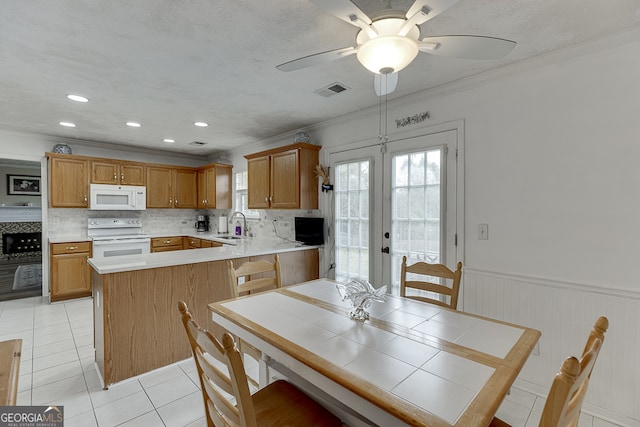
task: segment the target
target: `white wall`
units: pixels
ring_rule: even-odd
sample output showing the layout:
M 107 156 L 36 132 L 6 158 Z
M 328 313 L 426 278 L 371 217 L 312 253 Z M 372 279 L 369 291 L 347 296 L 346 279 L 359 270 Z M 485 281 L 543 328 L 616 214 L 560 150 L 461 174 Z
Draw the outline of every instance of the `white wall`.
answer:
M 41 206 L 41 195 L 22 195 L 8 194 L 8 175 L 25 176 L 34 176 L 41 177 L 40 163 L 35 162 L 36 167 L 32 168 L 22 167 L 23 166 L 17 167 L 5 165 L 0 165 L 0 205 L 5 206 L 23 206 L 27 203 L 31 203 L 35 206 Z
M 587 332 L 600 314 L 610 317 L 611 326 L 587 398 L 586 409 L 626 425 L 640 425 L 640 316 L 640 280 L 637 268 L 640 233 L 640 120 L 636 117 L 640 111 L 640 32 L 636 31 L 531 60 L 496 72 L 389 103 L 389 132 L 391 141 L 405 132 L 462 119 L 465 125 L 465 252 L 464 309 L 541 329 L 540 356 L 532 356 L 520 377 L 520 383 L 543 395 L 564 357 L 581 352 Z M 325 147 L 359 141 L 376 141 L 378 126 L 377 108 L 348 117 L 323 123 L 310 130 L 312 137 Z M 394 119 L 426 111 L 430 112 L 431 120 L 399 130 L 392 128 Z M 476 228 L 479 223 L 489 224 L 489 240 L 477 240 Z

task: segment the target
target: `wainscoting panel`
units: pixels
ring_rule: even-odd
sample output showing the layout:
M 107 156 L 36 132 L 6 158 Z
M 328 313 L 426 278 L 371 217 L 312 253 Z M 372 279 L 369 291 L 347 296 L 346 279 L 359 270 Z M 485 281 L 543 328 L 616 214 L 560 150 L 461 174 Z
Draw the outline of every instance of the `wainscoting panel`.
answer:
M 553 378 L 565 358 L 571 355 L 580 356 L 589 331 L 598 317 L 603 315 L 609 317 L 610 327 L 594 370 L 583 410 L 624 425 L 640 426 L 640 284 L 638 290 L 613 289 L 491 272 L 475 269 L 464 269 L 462 297 L 464 311 L 535 328 L 542 332 L 538 350 L 534 350 L 518 379 L 520 384 L 530 384 L 533 391 L 537 390 L 546 394 Z

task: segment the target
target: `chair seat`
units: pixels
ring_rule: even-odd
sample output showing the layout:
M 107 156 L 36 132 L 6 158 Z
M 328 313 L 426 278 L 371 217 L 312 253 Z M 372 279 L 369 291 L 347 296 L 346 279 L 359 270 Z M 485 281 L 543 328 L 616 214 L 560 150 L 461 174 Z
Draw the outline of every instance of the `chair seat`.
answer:
M 494 417 L 491 422 L 489 426 L 490 427 L 512 427 L 511 425 L 496 417 Z
M 289 426 L 311 427 L 318 426 L 342 426 L 341 420 L 332 414 L 293 385 L 283 380 L 279 380 L 270 384 L 252 395 L 256 418 L 259 426 L 267 427 L 276 426 L 280 427 Z

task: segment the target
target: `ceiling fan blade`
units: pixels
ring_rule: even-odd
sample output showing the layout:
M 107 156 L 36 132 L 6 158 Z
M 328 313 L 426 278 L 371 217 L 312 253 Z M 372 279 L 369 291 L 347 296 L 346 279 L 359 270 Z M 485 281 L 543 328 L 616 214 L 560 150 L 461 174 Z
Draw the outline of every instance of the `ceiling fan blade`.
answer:
M 357 49 L 353 47 L 345 47 L 347 48 L 342 48 L 315 54 L 296 59 L 276 66 L 278 70 L 287 72 L 310 67 L 320 64 L 330 62 L 356 53 Z
M 393 92 L 396 88 L 398 81 L 398 72 L 383 74 L 374 73 L 374 89 L 377 96 L 383 96 Z
M 358 26 L 357 19 L 368 25 L 372 23 L 371 19 L 359 8 L 355 4 L 348 0 L 309 0 L 310 2 L 334 15 L 340 19 L 350 24 Z M 351 17 L 355 15 L 355 20 Z
M 484 36 L 457 35 L 451 36 L 443 36 L 427 37 L 421 40 L 419 47 L 421 51 L 436 55 L 467 59 L 481 59 L 492 60 L 499 59 L 507 55 L 516 46 L 516 42 L 504 39 Z
M 421 25 L 459 2 L 461 0 L 416 0 L 406 13 L 406 17 L 408 20 L 412 20 L 415 25 Z

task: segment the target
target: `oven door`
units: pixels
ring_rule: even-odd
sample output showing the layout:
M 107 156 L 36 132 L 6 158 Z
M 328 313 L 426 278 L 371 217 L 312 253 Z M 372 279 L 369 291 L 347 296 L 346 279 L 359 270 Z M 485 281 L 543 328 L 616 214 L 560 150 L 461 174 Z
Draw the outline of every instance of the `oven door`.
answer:
M 133 239 L 122 239 L 100 240 L 94 240 L 92 247 L 92 256 L 95 258 L 102 258 L 118 256 L 124 256 L 146 254 L 150 253 L 150 238 L 135 238 Z

